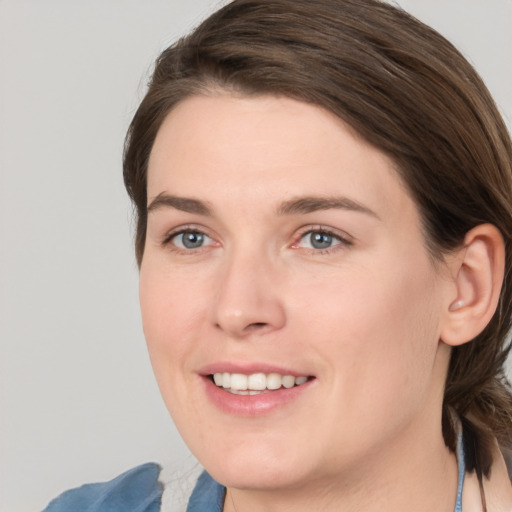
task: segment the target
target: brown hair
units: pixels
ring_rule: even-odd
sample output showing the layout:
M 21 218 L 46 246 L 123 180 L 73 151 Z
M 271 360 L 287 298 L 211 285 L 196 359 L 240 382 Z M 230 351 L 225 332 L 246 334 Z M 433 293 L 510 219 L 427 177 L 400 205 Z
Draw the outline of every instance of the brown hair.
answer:
M 484 331 L 471 342 L 453 349 L 443 403 L 443 432 L 446 444 L 454 451 L 455 433 L 450 411 L 471 420 L 467 431 L 477 447 L 469 461 L 469 471 L 480 461 L 484 474 L 488 475 L 492 461 L 491 442 L 495 436 L 503 450 L 512 449 L 512 392 L 503 367 L 510 347 L 505 338 L 511 326 L 512 297 L 512 144 L 504 123 L 485 85 L 466 59 L 443 37 L 402 10 L 377 0 L 235 0 L 212 15 L 190 34 L 163 52 L 157 61 L 148 91 L 132 122 L 127 135 L 124 159 L 124 177 L 127 190 L 135 205 L 137 214 L 136 253 L 138 263 L 142 262 L 146 232 L 146 175 L 149 156 L 157 133 L 165 117 L 178 102 L 193 94 L 207 94 L 219 88 L 247 95 L 271 94 L 283 95 L 320 106 L 334 113 L 358 131 L 364 138 L 393 159 L 421 213 L 427 246 L 434 259 L 439 261 L 445 253 L 460 246 L 468 230 L 482 223 L 492 223 L 501 231 L 506 247 L 506 274 L 497 311 Z

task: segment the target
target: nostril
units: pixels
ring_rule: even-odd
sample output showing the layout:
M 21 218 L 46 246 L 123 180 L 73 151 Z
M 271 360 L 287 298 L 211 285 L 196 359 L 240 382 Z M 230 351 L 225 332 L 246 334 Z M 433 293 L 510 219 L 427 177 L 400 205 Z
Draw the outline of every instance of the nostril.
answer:
M 258 329 L 267 326 L 267 324 L 262 322 L 255 322 L 257 323 L 252 323 L 247 326 L 248 329 Z

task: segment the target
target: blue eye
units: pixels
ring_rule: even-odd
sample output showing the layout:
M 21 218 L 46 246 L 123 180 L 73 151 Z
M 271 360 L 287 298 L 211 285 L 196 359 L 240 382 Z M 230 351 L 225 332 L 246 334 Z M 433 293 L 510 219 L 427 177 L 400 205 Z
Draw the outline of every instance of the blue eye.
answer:
M 211 238 L 201 232 L 197 231 L 184 231 L 174 235 L 171 240 L 173 244 L 177 247 L 181 249 L 195 249 L 200 248 L 211 243 Z
M 330 234 L 317 232 L 315 233 L 310 233 L 309 238 L 311 246 L 317 249 L 323 249 L 331 247 L 333 243 L 333 238 Z
M 325 231 L 319 230 L 314 231 L 309 231 L 302 236 L 299 243 L 303 247 L 311 249 L 322 250 L 329 249 L 344 242 L 340 237 Z

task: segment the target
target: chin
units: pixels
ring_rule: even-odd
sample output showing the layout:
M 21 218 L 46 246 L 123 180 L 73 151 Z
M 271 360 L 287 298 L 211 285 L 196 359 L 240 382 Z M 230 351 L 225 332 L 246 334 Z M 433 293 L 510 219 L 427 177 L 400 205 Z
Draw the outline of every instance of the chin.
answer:
M 252 463 L 248 461 L 241 461 L 241 464 L 237 464 L 235 468 L 226 464 L 219 464 L 214 467 L 209 468 L 205 468 L 213 478 L 226 487 L 244 490 L 263 490 L 268 491 L 290 489 L 298 487 L 308 480 L 306 471 L 298 473 L 297 467 L 292 467 L 288 464 L 279 465 L 264 462 Z
M 312 466 L 305 464 L 309 457 L 302 460 L 297 455 L 297 445 L 288 447 L 281 442 L 270 443 L 258 442 L 249 436 L 219 450 L 218 444 L 210 453 L 200 450 L 198 459 L 211 476 L 220 483 L 225 486 L 239 489 L 268 490 L 290 488 L 295 487 L 308 478 Z

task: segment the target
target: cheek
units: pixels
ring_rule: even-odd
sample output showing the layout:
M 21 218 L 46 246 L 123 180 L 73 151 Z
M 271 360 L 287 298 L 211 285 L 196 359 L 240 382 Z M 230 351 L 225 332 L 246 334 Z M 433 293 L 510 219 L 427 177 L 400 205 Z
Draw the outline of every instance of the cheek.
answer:
M 193 341 L 203 329 L 206 316 L 206 295 L 203 282 L 199 279 L 181 279 L 178 273 L 171 274 L 167 271 L 163 271 L 148 264 L 146 267 L 142 266 L 140 275 L 139 292 L 144 333 L 155 372 L 158 380 L 161 367 L 163 371 L 171 367 L 182 363 L 193 345 Z
M 203 296 L 200 280 L 179 279 L 179 275 L 170 275 L 167 269 L 147 264 L 141 267 L 139 293 L 144 333 L 153 370 L 163 399 L 169 412 L 178 426 L 183 422 L 187 425 L 195 414 L 194 424 L 198 421 L 198 413 L 189 392 L 191 380 L 195 375 L 191 366 L 193 351 L 204 325 L 205 310 L 198 298 Z
M 407 415 L 421 407 L 429 401 L 430 393 L 435 389 L 434 372 L 439 336 L 438 318 L 435 313 L 437 294 L 429 271 L 422 274 L 413 268 L 410 272 L 398 272 L 394 275 L 390 274 L 385 289 L 379 289 L 379 293 L 369 300 L 372 310 L 368 316 L 374 320 L 366 322 L 366 338 L 372 340 L 364 355 L 371 363 L 369 379 L 372 379 L 374 397 L 370 396 L 368 400 L 375 401 L 383 411 L 395 410 L 399 414 Z
M 439 301 L 434 276 L 430 264 L 409 266 L 402 264 L 390 264 L 380 269 L 374 265 L 355 269 L 345 275 L 343 280 L 333 279 L 326 281 L 323 294 L 308 302 L 308 308 L 296 308 L 311 312 L 309 325 L 317 328 L 316 338 L 323 341 L 317 345 L 317 350 L 322 350 L 329 354 L 338 393 L 348 393 L 347 399 L 359 408 L 364 401 L 368 406 L 387 407 L 399 396 L 424 398 L 428 390 L 438 346 L 439 330 L 436 308 Z M 315 336 L 311 330 L 309 336 Z

